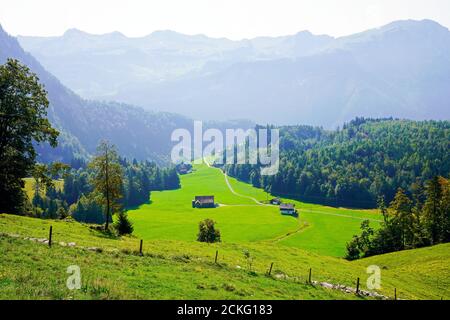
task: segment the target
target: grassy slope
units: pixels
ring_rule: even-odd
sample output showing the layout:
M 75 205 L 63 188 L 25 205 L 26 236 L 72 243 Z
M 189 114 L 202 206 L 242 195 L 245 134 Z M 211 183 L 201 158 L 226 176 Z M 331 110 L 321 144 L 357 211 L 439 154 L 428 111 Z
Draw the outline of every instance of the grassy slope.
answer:
M 361 286 L 365 289 L 366 267 L 377 263 L 382 269 L 382 293 L 391 297 L 395 286 L 400 298 L 437 299 L 450 299 L 450 244 L 396 253 L 350 262 L 338 258 L 323 256 L 300 249 L 269 242 L 222 243 L 210 245 L 191 241 L 165 240 L 144 241 L 145 258 L 127 255 L 122 253 L 136 251 L 140 241 L 132 236 L 118 239 L 106 237 L 101 233 L 79 223 L 36 219 L 9 215 L 0 215 L 0 232 L 44 238 L 48 235 L 49 226 L 53 225 L 55 242 L 76 242 L 78 246 L 94 246 L 103 248 L 103 254 L 80 249 L 55 246 L 49 250 L 45 245 L 0 236 L 2 258 L 0 262 L 0 297 L 32 298 L 38 292 L 42 298 L 67 298 L 73 295 L 77 298 L 178 298 L 231 298 L 330 299 L 353 298 L 353 296 L 318 288 L 313 289 L 303 285 L 310 267 L 314 270 L 312 279 L 354 286 L 357 277 L 361 277 Z M 69 292 L 63 285 L 66 278 L 65 269 L 70 264 L 80 264 L 85 281 L 85 292 Z M 253 277 L 244 271 L 247 265 L 242 253 L 244 249 L 249 250 L 254 260 L 252 268 L 258 275 Z M 287 274 L 291 280 L 276 280 L 263 276 L 271 262 L 274 262 L 273 274 Z M 213 265 L 215 250 L 219 250 L 220 268 Z M 231 291 L 224 289 L 228 284 L 237 290 Z M 104 266 L 111 266 L 106 274 Z
M 382 270 L 382 286 L 388 286 L 398 288 L 397 292 L 401 297 L 403 288 L 407 286 L 409 290 L 416 292 L 416 297 L 428 297 L 450 299 L 450 243 L 436 246 L 387 254 L 363 259 L 354 263 L 362 266 L 371 264 L 380 266 Z
M 300 219 L 280 215 L 278 207 L 272 206 L 258 206 L 253 200 L 235 195 L 230 191 L 220 170 L 215 168 L 209 168 L 205 165 L 196 165 L 194 173 L 181 176 L 182 188 L 177 190 L 152 193 L 152 202 L 128 212 L 135 225 L 135 234 L 146 240 L 157 239 L 195 240 L 199 220 L 207 218 L 212 218 L 218 223 L 218 227 L 221 231 L 223 241 L 236 243 L 259 241 L 276 241 L 280 244 L 302 248 L 318 253 L 335 256 L 343 256 L 345 251 L 345 245 L 353 235 L 359 233 L 359 227 L 362 219 L 380 219 L 379 214 L 372 210 L 353 210 L 341 208 L 335 208 L 303 203 L 297 201 L 285 200 L 295 203 L 300 212 Z M 255 188 L 248 184 L 229 178 L 230 184 L 235 191 L 240 194 L 253 197 L 261 201 L 266 200 L 267 196 L 263 190 Z M 190 204 L 195 195 L 215 195 L 216 202 L 227 205 L 213 209 L 193 209 Z M 374 221 L 373 225 L 377 227 L 378 222 Z
M 187 259 L 188 255 L 170 258 L 129 255 L 121 253 L 96 253 L 76 248 L 54 247 L 50 249 L 46 246 L 28 241 L 0 237 L 0 249 L 2 253 L 0 280 L 0 298 L 24 299 L 28 298 L 41 299 L 269 299 L 355 299 L 354 295 L 346 295 L 340 292 L 318 288 L 290 281 L 280 281 L 261 275 L 253 276 L 244 271 L 225 265 L 215 265 L 210 262 Z M 83 282 L 81 290 L 68 290 L 65 285 L 68 275 L 65 270 L 71 265 L 79 265 Z

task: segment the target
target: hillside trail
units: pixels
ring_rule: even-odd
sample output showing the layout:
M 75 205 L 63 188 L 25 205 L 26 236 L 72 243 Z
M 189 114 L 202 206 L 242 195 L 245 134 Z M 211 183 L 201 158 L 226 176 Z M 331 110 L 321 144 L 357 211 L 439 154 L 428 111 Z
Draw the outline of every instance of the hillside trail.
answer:
M 317 210 L 305 209 L 302 208 L 302 211 L 317 214 L 336 216 L 344 218 L 360 220 L 362 221 L 367 220 L 375 222 L 382 222 L 382 220 L 372 218 L 358 217 L 357 217 L 350 215 L 341 214 L 322 211 Z M 269 204 L 265 204 L 256 199 L 256 198 L 238 193 L 233 189 L 228 179 L 228 177 L 227 173 L 221 170 L 221 171 L 224 176 L 225 181 L 230 191 L 230 192 L 239 197 L 245 198 L 254 201 L 257 205 L 266 206 L 273 206 L 275 205 Z M 206 165 L 211 168 L 212 168 L 211 164 L 204 158 L 203 160 Z M 243 206 L 241 205 L 229 205 L 232 206 Z M 301 228 L 295 232 L 294 233 L 298 232 Z
M 239 197 L 249 199 L 253 201 L 258 205 L 265 206 L 274 206 L 270 204 L 265 204 L 259 201 L 255 198 L 250 196 L 243 195 L 239 193 L 236 192 L 232 187 L 228 179 L 228 176 L 224 171 L 223 174 L 224 175 L 225 181 L 230 191 L 235 195 Z
M 263 206 L 274 206 L 270 204 L 265 204 L 256 199 L 256 198 L 238 193 L 233 189 L 228 179 L 228 177 L 227 173 L 222 171 L 222 173 L 224 176 L 225 182 L 231 193 L 239 197 L 249 199 L 253 201 L 258 205 Z M 211 164 L 204 158 L 203 160 L 206 165 L 211 168 L 212 168 Z M 243 206 L 241 205 L 232 205 L 235 206 Z

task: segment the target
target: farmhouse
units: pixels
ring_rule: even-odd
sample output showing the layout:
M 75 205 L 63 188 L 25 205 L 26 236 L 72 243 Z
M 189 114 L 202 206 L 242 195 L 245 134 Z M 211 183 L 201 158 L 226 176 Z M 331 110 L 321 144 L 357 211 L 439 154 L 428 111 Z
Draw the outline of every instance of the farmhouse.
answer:
M 280 207 L 280 213 L 284 215 L 298 216 L 297 210 L 295 209 L 295 205 L 290 203 L 281 203 L 279 209 Z
M 215 207 L 214 196 L 195 196 L 195 198 L 196 199 L 192 200 L 192 207 L 195 208 L 213 208 Z
M 192 165 L 187 163 L 182 163 L 176 166 L 176 168 L 177 170 L 180 175 L 187 174 L 192 172 Z
M 270 200 L 270 204 L 275 205 L 280 205 L 281 203 L 281 199 L 277 197 L 278 198 L 273 198 Z

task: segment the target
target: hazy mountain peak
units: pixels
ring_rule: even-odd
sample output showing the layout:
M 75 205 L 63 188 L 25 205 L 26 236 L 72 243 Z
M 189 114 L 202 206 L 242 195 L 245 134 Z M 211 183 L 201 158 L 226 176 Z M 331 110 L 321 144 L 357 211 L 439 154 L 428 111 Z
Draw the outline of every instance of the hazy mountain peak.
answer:
M 63 37 L 83 36 L 89 35 L 88 33 L 80 30 L 76 28 L 70 28 L 64 32 Z
M 295 41 L 306 41 L 310 42 L 311 41 L 330 42 L 334 40 L 335 38 L 331 36 L 327 35 L 316 35 L 311 32 L 307 30 L 302 31 L 298 32 L 292 37 Z
M 384 30 L 393 28 L 394 27 L 405 29 L 427 28 L 430 29 L 443 29 L 448 31 L 448 29 L 437 22 L 433 20 L 428 19 L 418 20 L 409 19 L 407 20 L 401 20 L 392 22 L 380 28 L 380 30 Z
M 125 35 L 118 31 L 114 31 L 112 32 L 106 33 L 102 35 L 99 36 L 104 37 L 106 37 L 105 38 L 121 40 L 122 39 L 128 39 Z
M 303 30 L 298 32 L 294 35 L 297 37 L 308 37 L 315 36 L 308 30 Z
M 149 34 L 147 37 L 158 38 L 179 38 L 187 36 L 183 34 L 172 30 L 156 30 Z
M 427 19 L 423 20 L 411 20 L 403 20 L 395 21 L 381 27 L 372 29 L 343 38 L 355 38 L 359 37 L 363 35 L 382 35 L 390 33 L 397 31 L 407 32 L 416 35 L 421 35 L 433 33 L 436 34 L 448 33 L 449 31 L 447 28 L 436 22 L 432 20 Z

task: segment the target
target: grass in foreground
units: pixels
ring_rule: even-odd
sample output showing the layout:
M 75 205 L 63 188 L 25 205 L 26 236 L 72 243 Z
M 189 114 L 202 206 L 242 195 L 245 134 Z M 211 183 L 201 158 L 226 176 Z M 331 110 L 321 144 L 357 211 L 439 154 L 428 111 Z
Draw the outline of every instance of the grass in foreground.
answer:
M 240 270 L 224 264 L 216 264 L 199 260 L 192 260 L 187 254 L 169 259 L 162 257 L 138 256 L 121 253 L 96 253 L 77 248 L 57 247 L 49 248 L 44 245 L 24 240 L 0 237 L 0 250 L 2 254 L 0 281 L 0 298 L 5 299 L 171 299 L 357 299 L 355 295 L 345 294 L 339 291 L 326 289 L 288 280 L 278 280 L 264 275 L 252 274 L 244 270 Z M 68 275 L 66 271 L 69 265 L 76 265 L 80 267 L 82 278 L 81 290 L 69 290 L 66 285 Z
M 80 298 L 143 298 L 154 299 L 165 298 L 220 299 L 224 298 L 249 299 L 340 299 L 355 298 L 351 295 L 304 287 L 309 268 L 313 268 L 313 280 L 330 282 L 354 287 L 357 277 L 361 277 L 361 288 L 366 290 L 367 266 L 374 264 L 379 265 L 382 271 L 382 287 L 380 293 L 392 297 L 395 287 L 401 299 L 450 299 L 450 244 L 389 254 L 351 262 L 342 259 L 324 256 L 293 247 L 283 246 L 270 242 L 204 244 L 193 241 L 165 240 L 144 241 L 144 258 L 125 253 L 137 252 L 140 239 L 132 237 L 111 238 L 80 223 L 37 219 L 8 215 L 0 215 L 0 232 L 44 239 L 48 236 L 48 229 L 52 224 L 54 242 L 76 242 L 77 248 L 55 246 L 49 250 L 44 244 L 2 237 L 0 268 L 0 297 L 32 298 L 41 291 L 41 298 Z M 60 283 L 66 280 L 65 267 L 77 263 L 86 273 L 82 285 L 105 287 L 99 291 L 110 293 L 103 295 L 95 295 L 96 289 L 86 289 L 88 293 L 78 292 L 66 292 Z M 257 276 L 249 275 L 247 261 L 243 255 L 243 250 L 248 250 L 253 258 L 252 269 Z M 263 275 L 274 261 L 273 274 L 288 280 L 267 278 Z M 84 250 L 78 246 L 102 248 L 101 253 Z M 214 265 L 215 250 L 219 250 L 219 267 Z M 226 291 L 227 284 L 234 285 L 235 291 Z

